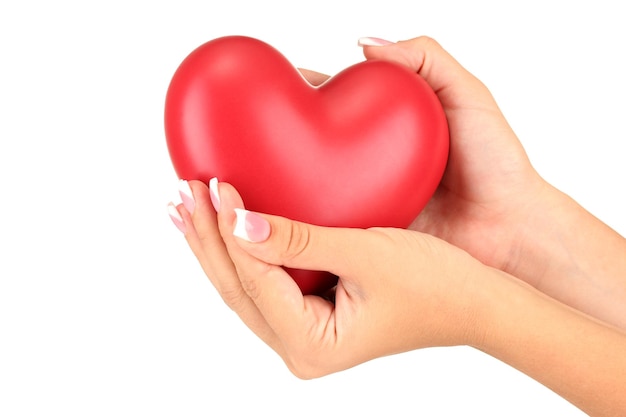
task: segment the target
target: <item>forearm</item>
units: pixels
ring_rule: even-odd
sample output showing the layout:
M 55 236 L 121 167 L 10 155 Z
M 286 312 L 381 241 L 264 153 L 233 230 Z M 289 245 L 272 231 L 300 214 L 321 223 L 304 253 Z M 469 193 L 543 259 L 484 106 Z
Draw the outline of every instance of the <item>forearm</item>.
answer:
M 527 221 L 523 237 L 519 239 L 521 245 L 515 263 L 508 272 L 525 280 L 543 292 L 577 309 L 626 330 L 626 239 L 596 218 L 569 197 L 548 185 L 546 193 L 549 198 L 542 198 L 542 205 Z
M 530 376 L 592 416 L 626 416 L 626 397 L 623 392 L 626 385 L 626 333 L 616 328 L 594 319 L 557 301 L 504 273 L 493 271 L 494 277 L 481 295 L 482 308 L 479 314 L 483 338 L 475 346 Z

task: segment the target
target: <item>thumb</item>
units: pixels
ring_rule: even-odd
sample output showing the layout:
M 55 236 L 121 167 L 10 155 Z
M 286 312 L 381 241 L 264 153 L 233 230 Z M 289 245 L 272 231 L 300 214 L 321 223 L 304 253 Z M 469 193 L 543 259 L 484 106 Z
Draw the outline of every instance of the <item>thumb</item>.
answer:
M 363 254 L 369 250 L 368 235 L 367 231 L 358 229 L 318 226 L 292 220 L 282 217 L 263 214 L 242 209 L 235 209 L 236 217 L 233 233 L 240 247 L 254 257 L 268 264 L 285 266 L 291 268 L 311 270 L 327 271 L 343 278 L 359 274 L 363 264 L 357 260 L 368 257 Z

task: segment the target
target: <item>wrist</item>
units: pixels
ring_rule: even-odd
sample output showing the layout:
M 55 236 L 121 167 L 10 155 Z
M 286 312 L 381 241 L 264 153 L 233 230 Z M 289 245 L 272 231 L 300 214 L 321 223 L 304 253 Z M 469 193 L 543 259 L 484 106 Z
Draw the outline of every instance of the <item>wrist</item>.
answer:
M 545 277 L 552 274 L 557 265 L 567 263 L 562 248 L 563 239 L 568 230 L 573 228 L 569 218 L 571 212 L 577 209 L 574 201 L 566 195 L 544 181 L 533 199 L 525 210 L 524 216 L 519 219 L 519 224 L 511 251 L 513 255 L 503 270 L 508 273 L 521 279 L 536 288 L 541 287 Z
M 499 322 L 504 319 L 502 311 L 505 303 L 515 303 L 520 294 L 521 287 L 528 285 L 504 272 L 481 264 L 482 268 L 477 270 L 478 274 L 473 281 L 474 285 L 470 295 L 471 307 L 468 316 L 472 319 L 468 324 L 466 336 L 463 344 L 491 354 L 494 342 L 492 335 Z
M 499 269 L 493 268 L 476 261 L 474 265 L 466 270 L 470 271 L 466 283 L 462 289 L 463 299 L 458 310 L 457 322 L 462 323 L 459 334 L 458 345 L 464 345 L 483 350 L 489 335 L 493 330 L 494 324 L 498 319 L 497 309 L 500 308 L 499 303 L 511 298 L 510 287 L 516 287 L 507 281 L 512 280 L 519 281 Z M 521 282 L 516 285 L 527 285 Z
M 539 382 L 591 415 L 622 415 L 626 405 L 622 391 L 626 376 L 626 357 L 621 354 L 626 348 L 626 334 L 617 329 L 580 312 L 548 296 L 525 283 L 498 270 L 485 290 L 477 320 L 481 327 L 480 338 L 476 338 L 471 346 L 509 365 Z
M 626 248 L 626 240 L 583 208 L 569 196 L 546 183 L 541 195 L 535 199 L 538 203 L 529 213 L 525 222 L 526 227 L 520 233 L 519 243 L 505 271 L 523 280 L 542 292 L 559 301 L 609 323 L 626 328 L 626 306 L 623 301 L 626 297 L 626 257 L 622 256 Z

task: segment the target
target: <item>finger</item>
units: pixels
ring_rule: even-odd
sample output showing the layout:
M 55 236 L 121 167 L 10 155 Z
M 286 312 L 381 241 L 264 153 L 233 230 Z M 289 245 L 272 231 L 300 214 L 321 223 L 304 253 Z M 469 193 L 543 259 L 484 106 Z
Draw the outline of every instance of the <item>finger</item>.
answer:
M 282 276 L 282 268 L 276 268 L 272 266 L 282 266 L 303 270 L 326 271 L 342 278 L 344 286 L 350 285 L 353 278 L 365 275 L 372 270 L 368 262 L 379 249 L 374 232 L 353 228 L 323 227 L 290 220 L 286 218 L 251 212 L 244 209 L 238 193 L 231 185 L 220 183 L 220 196 L 225 207 L 220 212 L 219 224 L 221 233 L 230 255 L 238 269 L 245 265 L 247 272 L 254 267 L 262 274 L 272 274 Z M 295 289 L 291 280 L 285 280 L 285 291 Z M 248 232 L 253 233 L 247 242 L 242 236 Z M 252 257 L 263 262 L 256 263 Z M 243 280 L 241 272 L 238 277 Z M 347 246 L 352 250 L 346 251 Z M 254 283 L 247 283 L 254 287 Z
M 475 77 L 457 62 L 441 45 L 431 38 L 423 36 L 412 39 L 389 44 L 382 46 L 363 46 L 363 53 L 367 59 L 380 59 L 398 63 L 408 67 L 422 76 L 438 95 L 444 107 L 450 108 L 466 106 L 470 104 L 474 106 L 482 101 L 489 106 L 494 106 L 495 102 L 486 87 Z
M 237 272 L 219 232 L 216 214 L 207 185 L 198 181 L 188 181 L 188 187 L 181 186 L 181 196 L 186 203 L 186 207 L 192 206 L 193 215 L 185 207 L 181 210 L 186 226 L 185 238 L 210 280 L 226 304 L 237 313 L 250 329 L 266 343 L 280 354 L 282 353 L 282 345 L 253 302 L 242 287 Z
M 480 154 L 484 160 L 500 160 L 504 157 L 508 158 L 508 167 L 530 166 L 521 145 L 486 86 L 463 67 L 433 39 L 423 36 L 412 39 L 382 46 L 364 46 L 363 52 L 368 59 L 381 59 L 399 63 L 412 69 L 422 76 L 436 93 L 445 111 L 450 131 L 450 151 L 446 173 L 441 183 L 453 188 L 481 191 L 475 187 L 466 186 L 460 187 L 452 182 L 469 178 L 482 178 L 489 176 L 492 168 L 489 164 L 477 163 L 477 158 Z
M 219 220 L 220 231 L 237 271 L 243 287 L 255 303 L 267 321 L 286 347 L 291 350 L 301 348 L 333 336 L 333 304 L 323 298 L 314 296 L 304 296 L 295 282 L 280 265 L 289 266 L 301 269 L 322 269 L 317 266 L 328 267 L 337 256 L 321 262 L 325 255 L 332 252 L 332 248 L 337 246 L 332 242 L 328 251 L 315 254 L 316 259 L 308 259 L 306 254 L 294 255 L 301 248 L 306 248 L 305 233 L 300 230 L 293 232 L 302 234 L 291 236 L 296 239 L 303 238 L 300 243 L 292 242 L 292 246 L 286 250 L 278 245 L 290 238 L 277 226 L 272 232 L 273 239 L 267 240 L 275 245 L 262 245 L 266 249 L 262 253 L 253 251 L 248 252 L 244 242 L 234 234 L 236 228 L 255 227 L 254 213 L 246 219 L 248 211 L 244 210 L 238 192 L 229 184 L 221 183 L 219 188 L 221 205 Z M 342 268 L 328 268 L 330 272 L 343 272 Z
M 333 307 L 331 303 L 319 297 L 304 297 L 296 283 L 280 266 L 269 264 L 254 257 L 247 253 L 239 246 L 233 233 L 236 214 L 234 209 L 242 209 L 241 198 L 235 189 L 227 183 L 219 183 L 220 213 L 218 217 L 221 235 L 236 268 L 241 285 L 251 299 L 280 344 L 280 350 L 275 348 L 290 369 L 296 374 L 300 374 L 299 367 L 293 362 L 299 358 L 309 357 L 306 350 L 322 341 L 334 336 L 332 316 Z M 245 322 L 249 317 L 241 317 Z
M 371 246 L 369 233 L 360 229 L 342 228 L 328 228 L 290 220 L 286 218 L 246 211 L 237 210 L 233 232 L 237 238 L 237 244 L 248 253 L 269 264 L 286 266 L 291 268 L 327 271 L 346 279 L 368 270 L 359 266 L 363 251 L 369 251 Z M 345 247 L 351 247 L 350 253 L 346 254 Z
M 236 212 L 244 208 L 242 200 L 240 196 L 233 186 L 227 183 L 219 183 L 219 187 L 220 211 L 218 224 L 223 241 L 225 245 L 237 271 L 240 283 L 248 293 L 256 292 L 246 285 L 250 282 L 249 276 L 272 276 L 271 284 L 276 287 L 272 292 L 283 297 L 295 298 L 299 302 L 302 296 L 296 284 L 278 266 L 264 262 L 260 262 L 248 254 L 240 248 L 233 233 L 237 217 Z
M 230 276 L 235 269 L 228 257 L 217 226 L 216 214 L 209 197 L 207 185 L 199 181 L 180 181 L 180 193 L 186 209 L 180 211 L 186 225 L 185 238 L 204 271 L 217 290 L 222 294 L 222 287 L 229 287 Z M 235 277 L 234 282 L 239 281 Z
M 356 311 L 361 311 L 364 304 L 371 303 L 381 288 L 381 277 L 385 274 L 374 261 L 382 259 L 393 259 L 396 255 L 384 234 L 369 230 L 320 227 L 283 218 L 243 210 L 238 208 L 228 224 L 224 224 L 223 235 L 230 232 L 234 238 L 227 245 L 244 287 L 284 345 L 289 357 L 294 359 L 298 367 L 303 365 L 302 358 L 318 361 L 309 369 L 325 370 L 343 366 L 355 359 L 355 355 L 346 362 L 345 353 L 355 347 L 353 342 L 366 340 L 372 326 L 345 325 L 349 322 L 354 323 Z M 340 276 L 335 295 L 336 306 L 321 297 L 303 296 L 295 283 L 279 265 L 300 269 L 328 271 Z M 304 368 L 310 365 L 305 359 Z
M 388 291 L 392 291 L 382 277 L 389 273 L 388 266 L 397 264 L 396 259 L 410 257 L 410 253 L 400 253 L 392 235 L 374 229 L 370 230 L 322 227 L 294 221 L 281 217 L 248 211 L 232 203 L 239 201 L 240 197 L 232 186 L 223 183 L 220 189 L 221 206 L 219 220 L 220 230 L 244 287 L 280 340 L 285 349 L 284 360 L 296 375 L 319 375 L 347 367 L 371 358 L 372 353 L 381 354 L 376 348 L 363 350 L 358 347 L 362 344 L 378 344 L 373 340 L 390 324 L 384 320 L 373 320 L 363 311 L 378 310 L 390 311 Z M 279 265 L 300 269 L 328 271 L 340 276 L 336 291 L 336 305 L 318 296 L 303 296 L 295 282 Z
M 330 78 L 328 75 L 307 69 L 299 68 L 300 72 L 309 83 L 314 86 L 318 86 L 325 82 L 326 80 Z

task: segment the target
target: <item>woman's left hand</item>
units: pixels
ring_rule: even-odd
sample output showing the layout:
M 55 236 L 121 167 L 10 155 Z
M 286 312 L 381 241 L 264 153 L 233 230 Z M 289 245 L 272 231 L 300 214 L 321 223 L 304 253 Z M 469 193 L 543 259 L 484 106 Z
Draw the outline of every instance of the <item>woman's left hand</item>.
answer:
M 200 181 L 182 182 L 184 205 L 177 206 L 187 241 L 208 276 L 224 300 L 252 330 L 279 354 L 293 373 L 302 378 L 311 378 L 338 371 L 378 357 L 424 347 L 470 344 L 479 336 L 480 328 L 474 319 L 480 306 L 478 287 L 489 269 L 463 251 L 441 240 L 419 232 L 388 228 L 360 229 L 319 227 L 275 216 L 245 211 L 241 197 L 230 184 L 214 184 L 213 201 L 220 211 L 214 211 L 209 188 Z M 318 296 L 304 295 L 281 265 L 291 268 L 330 271 L 340 278 L 332 301 Z

